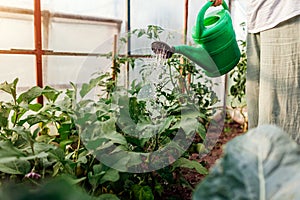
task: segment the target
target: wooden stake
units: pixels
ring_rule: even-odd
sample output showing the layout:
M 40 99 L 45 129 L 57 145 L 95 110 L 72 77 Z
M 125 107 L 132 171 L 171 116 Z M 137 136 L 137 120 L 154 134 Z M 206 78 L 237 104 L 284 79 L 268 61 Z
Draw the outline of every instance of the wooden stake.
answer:
M 35 47 L 36 65 L 36 85 L 42 88 L 43 86 L 43 79 L 42 60 L 42 45 L 41 26 L 41 13 L 40 0 L 34 0 L 34 29 L 35 43 Z M 43 97 L 41 96 L 37 98 L 38 103 L 43 104 Z
M 113 46 L 112 59 L 112 80 L 116 82 L 117 77 L 116 64 L 116 59 L 115 61 L 117 54 L 117 40 L 118 38 L 116 34 L 114 36 Z
M 184 17 L 184 22 L 183 37 L 183 43 L 186 44 L 187 44 L 187 38 L 188 22 L 188 14 L 189 0 L 185 0 L 185 4 Z

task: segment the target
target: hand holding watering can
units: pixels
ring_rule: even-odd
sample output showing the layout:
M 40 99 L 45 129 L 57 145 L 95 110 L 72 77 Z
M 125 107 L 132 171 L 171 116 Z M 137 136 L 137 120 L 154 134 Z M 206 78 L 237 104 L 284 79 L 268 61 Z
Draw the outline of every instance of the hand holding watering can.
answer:
M 217 6 L 221 5 L 223 1 L 221 0 L 211 0 L 209 1 L 214 2 L 213 6 Z

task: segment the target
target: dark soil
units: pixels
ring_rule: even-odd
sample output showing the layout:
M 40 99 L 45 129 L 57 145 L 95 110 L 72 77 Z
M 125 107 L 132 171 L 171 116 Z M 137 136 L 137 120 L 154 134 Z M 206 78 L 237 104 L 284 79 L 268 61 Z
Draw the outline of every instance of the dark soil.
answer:
M 191 160 L 195 160 L 201 163 L 205 167 L 209 170 L 212 166 L 213 167 L 217 159 L 221 157 L 223 152 L 222 151 L 223 145 L 235 137 L 244 133 L 243 131 L 243 127 L 239 124 L 235 122 L 226 123 L 221 134 L 218 138 L 217 141 L 210 152 L 205 156 L 199 159 L 199 154 L 192 154 L 190 157 Z M 200 174 L 194 170 L 188 169 L 181 169 L 181 175 L 186 179 L 190 186 L 183 186 L 182 184 L 178 184 L 170 185 L 169 188 L 165 189 L 162 199 L 167 200 L 190 200 L 192 197 L 192 191 L 206 176 Z M 197 138 L 194 139 L 197 140 Z

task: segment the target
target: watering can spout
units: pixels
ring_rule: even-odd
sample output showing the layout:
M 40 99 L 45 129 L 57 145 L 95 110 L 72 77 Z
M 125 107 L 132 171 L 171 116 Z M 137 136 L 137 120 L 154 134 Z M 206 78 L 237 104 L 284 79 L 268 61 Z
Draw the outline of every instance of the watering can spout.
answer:
M 182 54 L 183 55 L 205 70 L 208 73 L 213 72 L 218 70 L 216 64 L 206 50 L 200 45 L 196 47 L 185 45 L 182 45 L 178 46 L 174 46 L 174 53 Z
M 160 41 L 156 41 L 152 43 L 151 47 L 154 53 L 159 54 L 163 57 L 165 58 L 169 58 L 175 53 L 183 55 L 205 70 L 206 74 L 210 76 L 217 76 L 212 74 L 220 74 L 218 69 L 214 61 L 205 49 L 200 45 L 196 47 L 186 45 L 172 46 L 172 47 L 165 43 Z
M 154 53 L 162 55 L 165 58 L 169 58 L 175 53 L 183 55 L 196 64 L 203 68 L 206 72 L 212 76 L 212 74 L 216 73 L 218 74 L 219 72 L 217 67 L 214 61 L 205 49 L 200 45 L 196 47 L 186 45 L 182 45 L 170 47 L 169 45 L 163 42 L 159 41 L 156 41 L 152 43 L 151 47 Z

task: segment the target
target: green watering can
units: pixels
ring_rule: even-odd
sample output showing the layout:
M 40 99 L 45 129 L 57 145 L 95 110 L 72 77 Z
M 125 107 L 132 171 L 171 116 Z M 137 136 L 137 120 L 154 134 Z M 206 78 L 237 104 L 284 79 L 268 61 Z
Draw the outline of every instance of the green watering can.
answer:
M 236 40 L 235 33 L 232 24 L 232 22 L 227 4 L 223 0 L 223 9 L 215 11 L 205 15 L 206 11 L 212 6 L 213 2 L 208 1 L 202 8 L 198 14 L 196 26 L 194 27 L 192 37 L 195 42 L 199 45 L 196 47 L 185 45 L 175 46 L 171 47 L 166 43 L 159 41 L 152 42 L 151 49 L 157 54 L 162 54 L 166 58 L 170 58 L 174 52 L 185 56 L 204 69 L 207 76 L 212 77 L 217 77 L 226 74 L 236 66 L 240 59 L 241 54 Z

